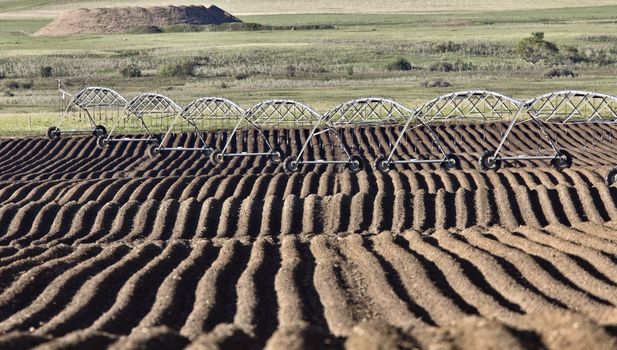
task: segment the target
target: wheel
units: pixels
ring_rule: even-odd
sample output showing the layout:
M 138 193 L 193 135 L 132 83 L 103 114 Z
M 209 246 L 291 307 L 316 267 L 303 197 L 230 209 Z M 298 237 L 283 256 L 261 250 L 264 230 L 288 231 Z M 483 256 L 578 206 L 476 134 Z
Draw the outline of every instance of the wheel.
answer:
M 385 172 L 389 172 L 393 168 L 393 164 L 389 162 L 388 161 L 385 155 L 378 155 L 374 163 L 374 167 L 378 170 L 385 173 Z
M 206 157 L 210 157 L 213 152 L 213 149 L 209 148 L 203 148 L 201 151 L 202 154 Z
M 285 159 L 283 163 L 283 167 L 284 171 L 291 173 L 299 171 L 299 165 L 294 156 L 290 156 Z
M 61 133 L 59 128 L 57 127 L 50 127 L 47 132 L 47 135 L 49 139 L 54 140 L 58 139 L 61 137 Z
M 617 168 L 612 168 L 608 173 L 606 177 L 606 182 L 608 186 L 609 186 L 617 182 Z
M 501 160 L 493 156 L 495 152 L 491 151 L 486 151 L 480 158 L 479 160 L 480 166 L 483 170 L 496 170 L 500 168 L 501 164 Z
M 147 147 L 147 155 L 151 158 L 157 158 L 163 154 L 162 150 L 161 150 L 159 145 L 153 144 Z
M 278 149 L 274 149 L 272 153 L 269 156 L 270 160 L 275 163 L 277 164 L 281 162 L 283 157 L 283 152 Z
M 106 136 L 100 136 L 96 138 L 96 144 L 99 149 L 103 149 L 107 147 L 109 145 L 109 141 L 107 140 Z
M 347 164 L 349 171 L 353 173 L 357 173 L 364 169 L 364 159 L 357 155 L 352 155 L 350 160 Z
M 210 158 L 213 164 L 220 164 L 224 163 L 225 159 L 221 151 L 216 150 L 211 153 Z
M 550 162 L 551 166 L 557 169 L 561 169 L 570 168 L 572 164 L 572 156 L 567 151 L 563 150 L 559 150 L 555 156 Z
M 456 169 L 460 168 L 460 160 L 456 155 L 452 154 L 447 154 L 442 163 L 441 164 L 442 169 L 447 170 Z
M 107 135 L 107 131 L 105 127 L 101 125 L 97 125 L 94 129 L 93 133 L 92 133 L 94 137 L 106 136 Z

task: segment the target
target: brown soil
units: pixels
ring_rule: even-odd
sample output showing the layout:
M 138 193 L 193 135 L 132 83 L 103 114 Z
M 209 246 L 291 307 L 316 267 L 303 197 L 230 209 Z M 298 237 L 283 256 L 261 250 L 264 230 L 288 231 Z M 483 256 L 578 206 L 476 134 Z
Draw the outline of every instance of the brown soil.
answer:
M 573 168 L 559 172 L 542 161 L 511 165 L 494 173 L 477 170 L 477 155 L 494 144 L 496 137 L 483 139 L 481 125 L 440 127 L 440 135 L 460 135 L 461 142 L 449 150 L 461 155 L 463 169 L 446 172 L 429 165 L 401 167 L 385 175 L 369 168 L 353 176 L 335 166 L 303 169 L 299 174 L 289 174 L 262 158 L 239 158 L 214 166 L 199 154 L 171 153 L 154 160 L 145 157 L 143 145 L 116 145 L 99 152 L 90 138 L 65 138 L 53 143 L 42 138 L 0 140 L 0 275 L 0 348 L 179 349 L 430 349 L 617 349 L 617 188 L 605 186 L 603 176 L 617 160 L 617 153 L 609 143 L 585 149 L 581 137 L 597 126 L 573 126 L 572 137 L 561 140 L 575 156 Z M 398 130 L 378 128 L 345 130 L 347 140 L 356 135 L 369 165 Z M 525 126 L 517 130 L 507 152 L 531 151 Z M 406 153 L 431 153 L 431 144 L 412 136 L 403 144 Z M 304 133 L 291 129 L 292 142 L 279 145 L 289 153 Z M 335 153 L 315 142 L 309 152 L 334 157 Z M 196 137 L 189 134 L 185 146 L 196 145 Z M 262 141 L 252 144 L 252 150 L 264 150 Z M 232 145 L 240 150 L 242 139 Z
M 129 32 L 138 28 L 153 27 L 161 27 L 175 25 L 213 25 L 241 21 L 237 18 L 212 4 L 210 7 L 200 6 L 176 6 L 143 8 L 139 7 L 129 7 L 82 9 L 72 10 L 58 17 L 45 27 L 38 31 L 34 35 L 46 36 L 103 33 L 118 33 Z

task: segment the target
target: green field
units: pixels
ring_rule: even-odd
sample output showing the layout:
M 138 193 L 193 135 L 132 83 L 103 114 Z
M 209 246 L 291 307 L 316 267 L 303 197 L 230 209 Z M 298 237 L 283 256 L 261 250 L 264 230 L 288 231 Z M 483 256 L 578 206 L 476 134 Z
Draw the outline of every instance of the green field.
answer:
M 46 0 L 0 1 L 0 76 L 5 76 L 0 81 L 0 135 L 40 134 L 57 115 L 60 106 L 55 81 L 61 78 L 73 92 L 86 85 L 109 86 L 130 97 L 142 91 L 158 91 L 183 104 L 199 96 L 218 95 L 231 99 L 246 107 L 267 98 L 288 98 L 301 100 L 324 112 L 339 103 L 360 96 L 381 96 L 393 98 L 412 107 L 444 93 L 468 89 L 485 89 L 497 91 L 520 99 L 557 89 L 589 90 L 617 94 L 617 6 L 607 1 L 550 1 L 542 3 L 543 9 L 532 9 L 534 1 L 510 2 L 488 1 L 478 8 L 467 8 L 460 2 L 389 1 L 379 8 L 355 5 L 352 1 L 337 2 L 337 9 L 328 5 L 308 7 L 304 2 L 285 0 L 268 2 L 269 9 L 247 0 L 225 1 L 216 4 L 238 14 L 246 22 L 275 25 L 333 24 L 337 29 L 102 35 L 87 35 L 68 37 L 38 37 L 31 34 L 48 23 L 50 17 L 68 8 L 82 6 L 127 5 L 128 1 L 66 2 Z M 563 53 L 569 47 L 577 49 L 586 60 L 575 64 L 566 60 L 533 64 L 524 61 L 513 51 L 517 42 L 537 31 L 544 32 L 546 40 L 555 42 Z M 205 64 L 197 68 L 193 77 L 162 77 L 160 67 L 181 62 L 189 58 L 196 58 Z M 470 70 L 447 72 L 429 70 L 435 62 L 465 63 Z M 544 73 L 555 67 L 570 69 L 577 75 L 572 78 L 547 79 Z M 412 63 L 411 71 L 389 71 L 387 65 L 401 57 Z M 132 65 L 141 69 L 142 78 L 124 78 L 119 70 Z M 438 88 L 422 87 L 439 78 L 451 86 Z M 45 66 L 52 66 L 54 76 L 42 79 L 40 69 Z

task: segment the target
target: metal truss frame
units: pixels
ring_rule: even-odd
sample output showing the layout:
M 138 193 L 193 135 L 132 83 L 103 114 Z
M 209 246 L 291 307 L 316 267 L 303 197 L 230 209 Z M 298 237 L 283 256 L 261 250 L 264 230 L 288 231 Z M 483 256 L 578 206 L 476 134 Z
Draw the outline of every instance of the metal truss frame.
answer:
M 553 155 L 521 155 L 514 157 L 498 156 L 515 124 L 519 123 L 519 115 L 511 122 L 498 147 L 493 154 L 489 152 L 481 157 L 480 163 L 483 168 L 499 168 L 501 160 L 549 160 L 554 167 L 561 169 L 571 166 L 572 158 L 567 151 L 558 149 L 556 140 L 550 135 L 546 128 L 545 124 L 559 124 L 563 125 L 570 124 L 593 123 L 617 123 L 617 97 L 594 92 L 571 90 L 562 90 L 538 96 L 529 100 L 522 107 L 537 126 L 553 151 Z
M 272 125 L 276 126 L 289 125 L 296 127 L 305 125 L 310 126 L 315 125 L 322 116 L 309 106 L 299 101 L 282 99 L 273 99 L 264 101 L 246 110 L 233 129 L 228 135 L 225 144 L 222 149 L 213 152 L 211 158 L 214 163 L 221 163 L 227 158 L 235 157 L 258 156 L 265 156 L 275 163 L 282 161 L 282 151 L 272 145 L 264 133 L 265 127 Z M 248 151 L 234 152 L 230 151 L 231 143 L 237 134 L 239 129 L 246 126 L 255 129 L 266 145 L 267 151 L 263 152 L 246 152 Z
M 209 96 L 196 99 L 187 104 L 175 117 L 163 137 L 160 144 L 151 146 L 151 155 L 155 156 L 167 151 L 193 151 L 202 152 L 206 157 L 210 157 L 214 150 L 213 148 L 208 146 L 204 137 L 202 130 L 199 126 L 199 121 L 214 121 L 218 120 L 224 122 L 232 120 L 236 122 L 243 116 L 246 111 L 233 101 L 220 97 L 211 97 Z M 173 132 L 177 124 L 181 119 L 187 122 L 195 131 L 199 139 L 200 147 L 165 147 L 165 142 Z
M 358 172 L 364 168 L 364 159 L 358 155 L 354 155 L 343 141 L 342 135 L 338 132 L 343 128 L 357 126 L 380 125 L 395 125 L 399 124 L 413 114 L 412 110 L 390 99 L 378 97 L 367 97 L 351 100 L 335 107 L 321 117 L 318 123 L 315 123 L 309 135 L 303 144 L 298 154 L 285 160 L 285 170 L 292 172 L 298 171 L 301 165 L 322 165 L 332 164 L 345 165 L 351 172 Z M 331 160 L 321 159 L 305 160 L 303 156 L 309 146 L 311 139 L 325 133 L 331 140 L 335 140 L 343 151 L 345 159 L 337 159 Z
M 430 124 L 459 120 L 483 122 L 502 120 L 509 115 L 520 113 L 522 102 L 496 92 L 481 90 L 470 90 L 451 93 L 440 96 L 420 106 L 408 118 L 389 154 L 384 156 L 380 156 L 376 159 L 375 167 L 382 171 L 388 171 L 398 164 L 440 164 L 446 170 L 460 167 L 460 161 L 457 155 L 446 152 L 442 143 Z M 396 152 L 406 134 L 419 127 L 425 127 L 442 157 L 438 159 L 393 159 Z
M 157 93 L 142 93 L 128 102 L 125 108 L 125 112 L 123 116 L 117 118 L 115 123 L 107 136 L 97 138 L 97 144 L 101 149 L 112 143 L 131 142 L 147 142 L 159 146 L 162 140 L 158 134 L 153 133 L 145 121 L 144 116 L 152 114 L 160 114 L 162 118 L 175 118 L 181 112 L 182 108 L 176 103 L 168 97 Z M 123 120 L 128 120 L 132 116 L 136 117 L 137 121 L 143 128 L 147 136 L 135 138 L 128 137 L 114 138 L 113 136 L 115 131 Z
M 49 127 L 47 135 L 50 139 L 56 139 L 60 137 L 62 133 L 73 134 L 85 134 L 90 133 L 94 136 L 97 137 L 106 135 L 107 131 L 103 125 L 98 125 L 95 117 L 96 109 L 112 108 L 114 107 L 123 111 L 127 104 L 127 100 L 119 93 L 112 89 L 104 87 L 91 87 L 83 88 L 74 95 L 72 95 L 64 89 L 59 82 L 58 90 L 62 95 L 62 101 L 68 96 L 72 98 L 68 104 L 62 111 L 59 119 L 55 126 Z M 73 111 L 84 111 L 88 121 L 92 128 L 88 129 L 70 129 L 62 130 L 60 129 L 63 123 Z

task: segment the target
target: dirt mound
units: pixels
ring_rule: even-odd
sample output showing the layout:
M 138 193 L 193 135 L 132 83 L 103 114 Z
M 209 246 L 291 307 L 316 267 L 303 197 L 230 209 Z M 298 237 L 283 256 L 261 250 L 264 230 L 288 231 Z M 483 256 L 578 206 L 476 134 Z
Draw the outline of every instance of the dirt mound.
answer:
M 218 7 L 211 4 L 211 7 L 199 6 L 176 6 L 143 8 L 139 7 L 130 7 L 83 9 L 73 10 L 62 15 L 40 30 L 34 35 L 45 36 L 102 33 L 120 33 L 133 31 L 138 28 L 155 27 L 161 27 L 173 25 L 201 25 L 218 24 L 241 21 L 239 19 Z

